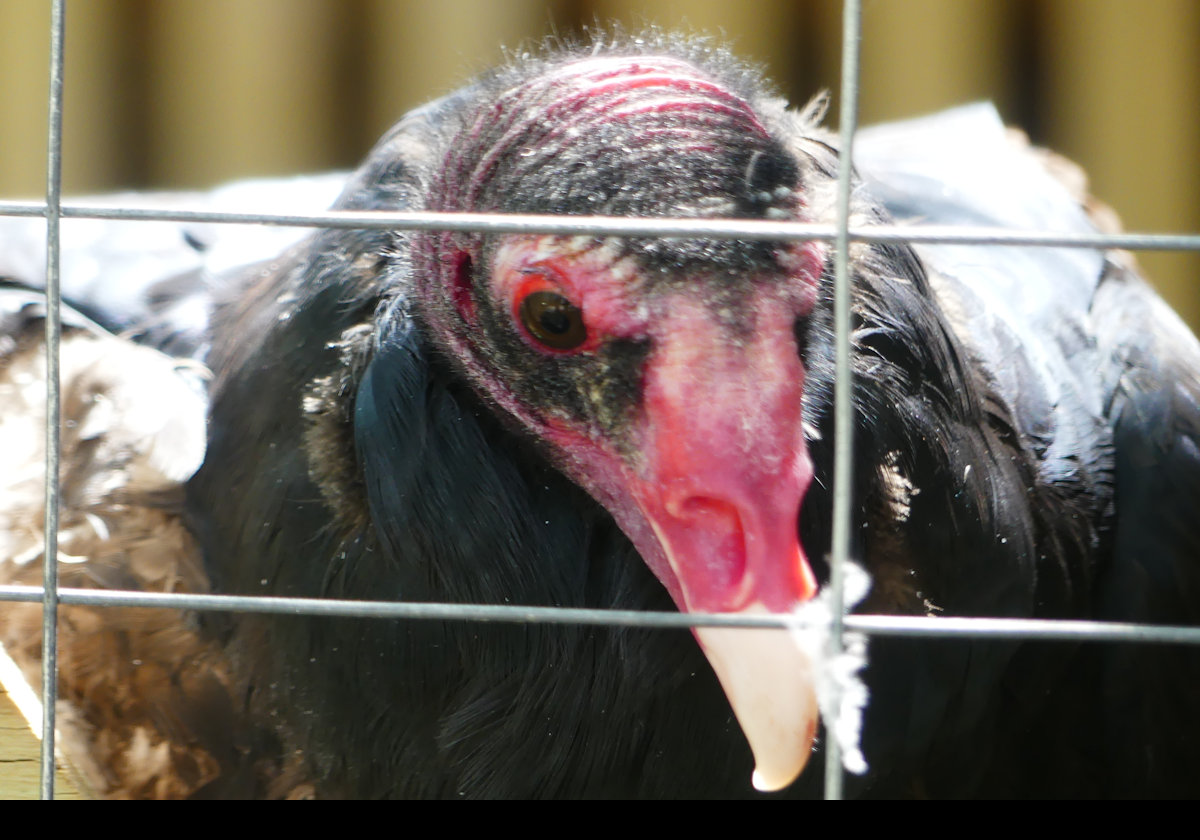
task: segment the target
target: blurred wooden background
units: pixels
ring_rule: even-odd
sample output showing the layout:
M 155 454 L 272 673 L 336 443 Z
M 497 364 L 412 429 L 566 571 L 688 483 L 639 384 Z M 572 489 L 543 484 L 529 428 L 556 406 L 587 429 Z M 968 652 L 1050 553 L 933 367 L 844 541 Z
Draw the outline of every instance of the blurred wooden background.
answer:
M 380 133 L 405 110 L 454 87 L 501 56 L 501 49 L 554 32 L 573 33 L 588 23 L 617 20 L 634 29 L 648 23 L 710 33 L 730 42 L 739 53 L 763 64 L 792 102 L 802 103 L 819 88 L 838 89 L 840 0 L 341 0 L 72 0 L 68 7 L 64 169 L 68 194 L 132 187 L 203 186 L 246 175 L 281 174 L 353 166 Z M 864 123 L 907 116 L 982 97 L 996 102 L 1006 120 L 1087 167 L 1094 192 L 1117 209 L 1130 230 L 1200 232 L 1200 3 L 1195 0 L 867 0 L 864 15 L 862 113 Z M 1 0 L 0 10 L 0 198 L 36 197 L 44 188 L 49 3 L 45 0 Z M 1143 265 L 1194 327 L 1200 323 L 1200 254 L 1141 254 Z

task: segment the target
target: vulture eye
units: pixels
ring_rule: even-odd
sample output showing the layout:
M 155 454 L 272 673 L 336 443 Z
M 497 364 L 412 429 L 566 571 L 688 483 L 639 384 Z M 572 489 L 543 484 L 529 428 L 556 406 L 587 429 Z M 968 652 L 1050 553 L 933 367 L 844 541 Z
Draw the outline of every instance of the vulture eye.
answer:
M 532 338 L 548 348 L 556 350 L 571 350 L 582 345 L 588 337 L 581 310 L 565 297 L 552 291 L 534 291 L 521 300 L 519 311 L 521 322 Z

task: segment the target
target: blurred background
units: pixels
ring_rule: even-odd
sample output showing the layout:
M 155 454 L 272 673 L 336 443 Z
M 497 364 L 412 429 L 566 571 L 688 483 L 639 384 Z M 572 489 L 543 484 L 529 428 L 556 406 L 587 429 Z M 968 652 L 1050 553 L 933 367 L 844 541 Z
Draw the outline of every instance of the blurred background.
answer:
M 384 129 L 407 109 L 453 88 L 502 57 L 502 50 L 553 34 L 576 34 L 589 24 L 617 21 L 632 29 L 651 24 L 713 34 L 765 68 L 785 95 L 799 105 L 821 88 L 839 89 L 840 0 L 248 0 L 74 0 L 68 4 L 64 168 L 67 195 L 120 189 L 198 187 L 250 175 L 284 174 L 354 166 Z M 975 99 L 992 99 L 1007 122 L 1024 128 L 1036 142 L 1066 154 L 1089 170 L 1093 192 L 1116 209 L 1130 230 L 1200 232 L 1200 1 L 1176 0 L 865 0 L 861 116 L 865 123 L 908 116 Z M 49 4 L 46 0 L 1 0 L 0 16 L 0 199 L 34 198 L 44 191 Z M 1195 329 L 1200 323 L 1200 253 L 1145 253 L 1138 256 L 1149 274 Z

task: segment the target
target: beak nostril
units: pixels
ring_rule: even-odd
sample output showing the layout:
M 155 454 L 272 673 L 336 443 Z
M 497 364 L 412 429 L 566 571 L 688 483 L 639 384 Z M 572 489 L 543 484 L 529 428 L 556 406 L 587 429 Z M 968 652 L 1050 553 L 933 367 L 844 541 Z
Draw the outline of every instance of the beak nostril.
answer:
M 668 512 L 689 529 L 694 528 L 710 536 L 712 541 L 705 553 L 704 567 L 709 583 L 730 592 L 739 590 L 746 574 L 747 555 L 746 534 L 742 518 L 736 506 L 730 502 L 716 498 L 700 496 L 688 496 L 667 505 Z
M 735 505 L 730 502 L 715 498 L 695 495 L 684 497 L 674 502 L 671 506 L 671 513 L 681 519 L 722 517 L 729 521 L 740 521 Z

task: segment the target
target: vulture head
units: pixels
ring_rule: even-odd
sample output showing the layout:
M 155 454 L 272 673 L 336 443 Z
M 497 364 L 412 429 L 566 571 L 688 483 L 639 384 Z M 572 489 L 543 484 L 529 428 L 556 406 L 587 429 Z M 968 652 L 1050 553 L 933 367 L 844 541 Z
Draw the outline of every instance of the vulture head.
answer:
M 725 240 L 668 240 L 436 232 L 417 235 L 412 249 L 415 305 L 439 344 L 484 397 L 537 441 L 552 461 L 607 509 L 682 611 L 731 613 L 788 612 L 814 595 L 817 585 L 797 536 L 798 513 L 813 472 L 805 440 L 802 406 L 805 375 L 797 340 L 814 305 L 825 254 L 821 244 Z M 798 163 L 737 86 L 679 57 L 617 54 L 548 62 L 535 73 L 500 74 L 474 107 L 464 109 L 429 182 L 427 210 L 693 218 L 808 219 Z M 786 632 L 698 629 L 695 634 L 722 683 L 757 757 L 756 785 L 773 790 L 790 782 L 805 764 L 818 719 L 808 662 Z

